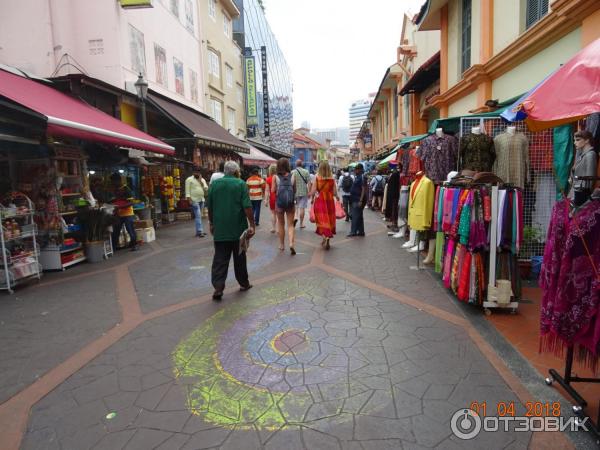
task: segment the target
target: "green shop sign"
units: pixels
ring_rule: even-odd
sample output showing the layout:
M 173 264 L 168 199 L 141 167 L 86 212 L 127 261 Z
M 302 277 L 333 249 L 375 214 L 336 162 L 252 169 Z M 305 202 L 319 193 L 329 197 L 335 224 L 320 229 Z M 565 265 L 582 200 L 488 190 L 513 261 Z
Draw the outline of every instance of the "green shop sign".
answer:
M 120 0 L 121 7 L 124 8 L 128 9 L 145 8 L 152 8 L 153 6 L 153 0 Z
M 244 56 L 245 64 L 246 97 L 246 102 L 247 124 L 250 125 L 257 125 L 258 123 L 257 103 L 256 92 L 255 60 L 253 56 Z

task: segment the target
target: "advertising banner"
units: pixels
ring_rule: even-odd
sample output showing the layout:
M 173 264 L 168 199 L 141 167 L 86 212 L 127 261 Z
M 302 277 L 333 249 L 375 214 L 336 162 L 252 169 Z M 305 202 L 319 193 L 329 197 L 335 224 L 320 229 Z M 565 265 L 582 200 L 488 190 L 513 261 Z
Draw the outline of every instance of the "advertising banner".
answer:
M 246 55 L 244 58 L 245 75 L 246 87 L 246 105 L 247 125 L 249 126 L 258 125 L 258 120 L 257 102 L 256 93 L 256 85 L 255 62 L 254 56 L 250 55 Z
M 264 124 L 264 136 L 270 136 L 270 125 L 269 102 L 268 84 L 267 65 L 267 59 L 266 46 L 261 46 L 262 80 L 263 86 L 263 102 Z

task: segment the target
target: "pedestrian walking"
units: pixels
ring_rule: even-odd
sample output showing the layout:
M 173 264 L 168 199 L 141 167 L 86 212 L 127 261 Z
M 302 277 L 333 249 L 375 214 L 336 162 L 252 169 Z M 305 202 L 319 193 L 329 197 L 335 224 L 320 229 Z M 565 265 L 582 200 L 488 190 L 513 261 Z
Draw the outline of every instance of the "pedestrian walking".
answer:
M 204 238 L 206 235 L 203 228 L 202 213 L 205 203 L 205 199 L 208 192 L 208 186 L 201 174 L 199 167 L 194 167 L 192 175 L 185 180 L 185 196 L 187 200 L 191 202 L 192 209 L 194 214 L 195 222 L 195 227 L 196 237 Z
M 384 193 L 385 189 L 385 185 L 386 181 L 381 171 L 378 171 L 377 174 L 373 178 L 370 183 L 370 187 L 372 191 L 373 202 L 372 205 L 373 210 L 381 210 L 382 206 Z
M 295 180 L 295 196 L 297 217 L 293 224 L 295 225 L 298 218 L 300 223 L 300 228 L 305 228 L 304 222 L 306 210 L 308 206 L 308 194 L 311 188 L 311 182 L 310 173 L 303 167 L 304 163 L 299 158 L 296 162 L 296 167 L 293 172 Z
M 115 192 L 115 197 L 111 202 L 115 207 L 115 214 L 118 218 L 118 222 L 114 227 L 112 237 L 112 243 L 115 250 L 119 249 L 119 238 L 123 225 L 130 237 L 129 247 L 132 252 L 138 250 L 137 241 L 137 234 L 134 226 L 135 216 L 133 209 L 133 200 L 134 196 L 132 190 L 123 182 L 120 174 L 114 173 L 111 178 Z
M 354 179 L 353 175 L 350 174 L 350 168 L 346 168 L 338 180 L 338 192 L 340 192 L 342 196 L 342 200 L 343 206 L 346 216 L 346 222 L 349 222 L 351 218 L 351 190 Z
M 263 201 L 266 184 L 265 180 L 259 175 L 259 168 L 254 168 L 251 173 L 251 175 L 246 182 L 248 187 L 250 200 L 251 200 L 254 217 L 255 225 L 258 227 L 260 224 L 260 217 L 262 201 Z
M 362 163 L 358 163 L 355 168 L 355 175 L 353 184 L 351 190 L 351 209 L 352 213 L 351 226 L 351 232 L 346 237 L 365 236 L 363 212 L 366 205 L 367 195 L 368 188 L 364 176 Z
M 214 172 L 211 176 L 210 181 L 209 179 L 209 184 L 211 184 L 216 180 L 222 178 L 224 175 L 224 168 L 225 162 L 221 161 L 220 163 L 219 161 L 218 171 Z
M 322 245 L 326 250 L 330 250 L 330 240 L 336 233 L 335 199 L 339 199 L 337 187 L 330 167 L 328 161 L 321 161 L 315 181 L 310 192 L 311 200 L 313 204 L 316 226 L 316 233 L 322 237 Z
M 294 201 L 296 184 L 295 179 L 295 175 L 291 173 L 289 160 L 286 158 L 280 158 L 277 163 L 277 173 L 274 178 L 273 187 L 271 193 L 276 195 L 276 208 L 279 239 L 279 251 L 285 251 L 285 229 L 287 220 L 287 227 L 290 250 L 291 255 L 296 255 L 295 244 L 295 205 Z
M 246 183 L 240 179 L 240 167 L 235 161 L 228 161 L 224 166 L 224 176 L 214 181 L 209 188 L 207 206 L 211 233 L 214 237 L 215 254 L 213 258 L 211 274 L 212 284 L 214 288 L 213 300 L 219 301 L 222 297 L 228 272 L 230 259 L 233 253 L 234 269 L 235 277 L 240 286 L 240 291 L 248 291 L 252 286 L 249 281 L 247 267 L 246 252 L 240 248 L 240 238 L 247 229 L 247 237 L 251 238 L 255 233 L 254 217 Z
M 271 164 L 268 169 L 268 176 L 266 180 L 267 189 L 265 191 L 265 207 L 269 207 L 271 214 L 271 233 L 275 233 L 277 224 L 277 214 L 275 210 L 276 206 L 276 192 L 272 193 L 273 186 L 274 182 L 274 178 L 276 174 L 277 170 L 276 164 Z

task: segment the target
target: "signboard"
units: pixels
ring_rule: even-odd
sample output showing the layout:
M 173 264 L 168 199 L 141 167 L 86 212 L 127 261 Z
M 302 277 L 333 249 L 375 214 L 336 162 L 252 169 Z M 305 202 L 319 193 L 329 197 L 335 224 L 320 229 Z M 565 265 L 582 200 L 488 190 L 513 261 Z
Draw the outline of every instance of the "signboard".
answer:
M 121 7 L 127 9 L 148 8 L 152 8 L 153 6 L 153 0 L 120 0 Z
M 365 145 L 370 145 L 372 142 L 372 134 L 365 134 L 364 139 L 363 138 Z
M 245 76 L 246 86 L 246 104 L 247 126 L 258 125 L 257 101 L 256 96 L 256 87 L 255 64 L 254 56 L 250 54 L 245 56 L 244 57 Z
M 266 46 L 261 46 L 262 81 L 263 85 L 263 102 L 264 124 L 264 136 L 270 136 L 270 128 L 269 105 L 268 80 L 267 69 L 267 61 Z

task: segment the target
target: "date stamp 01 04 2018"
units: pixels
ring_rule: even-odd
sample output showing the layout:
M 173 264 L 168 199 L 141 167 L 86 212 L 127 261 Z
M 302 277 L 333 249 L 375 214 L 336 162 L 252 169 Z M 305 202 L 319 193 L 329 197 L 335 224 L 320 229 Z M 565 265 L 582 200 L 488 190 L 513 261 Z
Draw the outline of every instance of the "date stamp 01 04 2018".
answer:
M 518 411 L 514 401 L 504 402 L 498 402 L 495 406 L 484 401 L 482 402 L 473 402 L 469 405 L 469 409 L 481 417 L 485 417 L 489 414 L 499 417 L 515 417 L 519 416 L 528 417 L 561 417 L 561 406 L 560 402 L 528 402 L 524 403 L 525 409 L 524 415 Z

